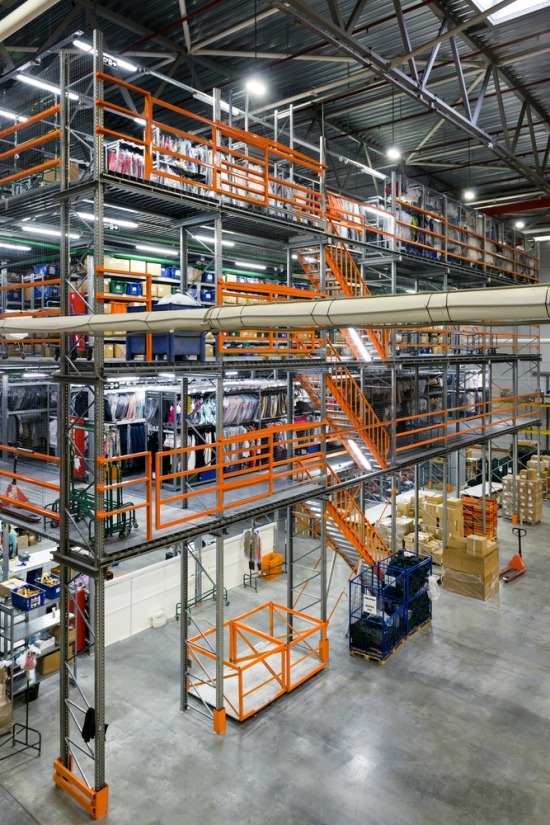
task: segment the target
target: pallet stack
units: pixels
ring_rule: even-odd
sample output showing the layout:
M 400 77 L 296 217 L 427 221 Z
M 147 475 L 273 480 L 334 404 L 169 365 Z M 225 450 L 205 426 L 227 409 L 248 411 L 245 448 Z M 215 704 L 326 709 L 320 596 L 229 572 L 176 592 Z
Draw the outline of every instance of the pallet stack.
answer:
M 497 543 L 484 537 L 473 534 L 461 540 L 456 539 L 454 545 L 445 547 L 443 558 L 445 570 L 443 581 L 443 588 L 458 594 L 485 601 L 496 593 L 499 587 L 499 553 Z
M 539 477 L 536 470 L 531 468 L 526 470 L 522 470 L 515 480 L 512 475 L 504 476 L 503 481 L 503 486 L 501 498 L 503 517 L 510 518 L 517 516 L 518 522 L 533 525 L 538 524 L 542 519 L 544 492 L 548 479 Z M 514 490 L 516 499 L 516 505 L 514 509 Z

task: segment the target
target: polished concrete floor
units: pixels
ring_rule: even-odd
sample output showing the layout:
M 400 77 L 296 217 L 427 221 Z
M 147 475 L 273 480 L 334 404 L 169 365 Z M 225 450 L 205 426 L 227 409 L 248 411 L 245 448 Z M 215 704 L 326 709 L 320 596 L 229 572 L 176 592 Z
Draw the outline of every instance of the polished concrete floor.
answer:
M 544 523 L 529 529 L 523 546 L 528 573 L 485 603 L 445 592 L 434 606 L 434 622 L 407 641 L 384 666 L 348 656 L 346 634 L 347 604 L 342 599 L 330 626 L 331 663 L 323 673 L 244 724 L 230 722 L 225 737 L 215 736 L 207 720 L 195 713 L 178 713 L 178 624 L 171 620 L 164 629 L 150 630 L 107 649 L 107 779 L 110 785 L 110 810 L 106 821 L 119 825 L 178 825 L 189 821 L 210 825 L 339 825 L 343 823 L 394 825 L 545 825 L 550 821 L 550 750 L 547 743 L 550 718 L 550 609 L 548 602 L 550 547 L 548 536 L 550 506 L 546 504 Z M 40 759 L 22 755 L 0 763 L 0 822 L 4 825 L 65 825 L 87 821 L 87 816 L 51 784 L 52 761 L 58 752 L 57 689 L 55 677 L 41 684 L 39 699 L 31 705 L 31 722 L 42 731 L 44 746 Z M 259 594 L 240 588 L 231 592 L 227 615 L 237 615 L 256 603 L 284 598 L 284 582 L 261 585 Z M 500 531 L 501 559 L 505 562 L 516 549 L 509 522 L 503 522 Z M 212 605 L 194 613 L 206 625 Z

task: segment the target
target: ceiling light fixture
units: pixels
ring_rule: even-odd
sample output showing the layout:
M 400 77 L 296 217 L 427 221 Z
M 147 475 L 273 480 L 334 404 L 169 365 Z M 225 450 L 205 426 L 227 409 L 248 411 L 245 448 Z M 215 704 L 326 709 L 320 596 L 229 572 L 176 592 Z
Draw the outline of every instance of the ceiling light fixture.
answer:
M 116 225 L 122 228 L 134 229 L 138 228 L 139 224 L 135 222 L 126 220 L 119 219 L 114 217 L 103 216 L 103 223 L 112 225 Z M 78 217 L 85 220 L 95 221 L 95 217 L 93 213 L 83 212 L 77 212 Z
M 104 61 L 116 63 L 116 67 L 124 69 L 131 72 L 135 72 L 139 70 L 138 66 L 126 60 L 104 52 Z M 84 41 L 77 39 L 72 42 L 74 46 L 87 53 L 93 53 L 93 47 Z
M 166 255 L 175 257 L 179 256 L 179 250 L 174 248 L 157 246 L 153 245 L 143 244 L 138 244 L 135 248 L 140 251 L 151 252 L 157 253 L 161 255 Z
M 476 194 L 475 190 L 471 189 L 465 189 L 463 193 L 463 199 L 468 202 L 475 200 Z
M 30 233 L 43 235 L 55 237 L 61 237 L 61 231 L 59 230 L 34 224 L 24 224 L 21 228 L 25 231 Z M 67 236 L 71 239 L 78 240 L 81 236 L 77 233 L 73 233 L 69 232 Z
M 525 222 L 522 220 L 517 220 L 514 225 L 516 229 L 521 230 L 525 228 Z
M 0 117 L 11 120 L 15 122 L 25 122 L 29 119 L 24 116 L 18 115 L 8 110 L 0 109 Z
M 29 75 L 18 73 L 16 79 L 24 83 L 49 92 L 57 96 L 61 95 L 61 91 L 60 87 Z M 79 100 L 78 95 L 73 92 L 68 91 L 67 96 L 72 100 Z
M 205 243 L 209 243 L 213 245 L 215 242 L 215 238 L 202 235 L 191 235 L 195 240 L 200 241 Z M 235 242 L 223 239 L 221 240 L 222 246 L 231 247 L 235 247 Z
M 537 236 L 533 238 L 534 241 L 539 242 L 549 241 L 550 239 L 550 235 L 547 235 L 543 236 Z
M 244 268 L 261 270 L 265 270 L 268 268 L 264 265 L 258 264 L 242 261 L 234 261 L 235 266 L 244 267 Z
M 32 247 L 29 246 L 13 244 L 0 241 L 0 248 L 24 252 L 31 251 Z
M 246 91 L 251 95 L 257 97 L 264 97 L 267 92 L 267 86 L 263 81 L 256 77 L 251 77 L 247 79 L 245 85 Z
M 400 159 L 402 155 L 400 149 L 395 146 L 391 146 L 386 153 L 387 158 L 392 161 L 396 161 Z

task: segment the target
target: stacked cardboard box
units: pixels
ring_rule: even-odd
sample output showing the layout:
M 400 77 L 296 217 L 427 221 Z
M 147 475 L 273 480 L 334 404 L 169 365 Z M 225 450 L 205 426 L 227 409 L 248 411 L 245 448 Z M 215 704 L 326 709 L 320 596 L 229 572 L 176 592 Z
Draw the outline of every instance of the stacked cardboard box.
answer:
M 509 518 L 516 515 L 520 523 L 537 524 L 542 520 L 542 510 L 546 480 L 537 476 L 536 471 L 531 469 L 521 471 L 514 484 L 514 477 L 510 475 L 503 478 L 502 503 L 502 516 Z M 514 511 L 514 490 L 516 495 L 516 507 Z
M 543 483 L 543 497 L 546 498 L 550 495 L 550 457 L 540 457 L 540 471 L 539 468 L 539 460 L 536 458 L 530 459 L 527 463 L 527 470 L 535 473 L 534 478 L 540 478 Z
M 444 551 L 443 558 L 445 573 L 443 580 L 443 588 L 459 594 L 486 601 L 498 591 L 499 581 L 499 556 L 497 543 L 483 536 L 471 535 L 461 540 L 465 543 L 463 547 L 447 546 Z
M 412 519 L 402 516 L 397 516 L 396 521 L 396 544 L 397 548 L 401 548 L 404 543 L 405 536 L 414 531 L 414 523 Z M 390 516 L 379 521 L 376 530 L 387 546 L 391 546 L 392 524 L 392 520 Z

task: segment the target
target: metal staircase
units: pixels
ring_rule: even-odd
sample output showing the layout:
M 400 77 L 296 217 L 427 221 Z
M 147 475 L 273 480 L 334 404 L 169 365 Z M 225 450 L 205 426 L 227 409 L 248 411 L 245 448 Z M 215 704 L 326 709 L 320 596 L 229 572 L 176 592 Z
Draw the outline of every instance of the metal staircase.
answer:
M 358 487 L 336 491 L 326 506 L 326 524 L 327 544 L 342 557 L 351 570 L 357 570 L 360 560 L 369 566 L 391 554 L 389 549 L 374 527 L 368 520 L 358 503 Z M 321 503 L 317 500 L 308 500 L 302 506 L 316 523 L 320 523 L 322 516 Z M 339 479 L 335 472 L 329 468 L 329 478 L 332 485 L 338 483 Z

